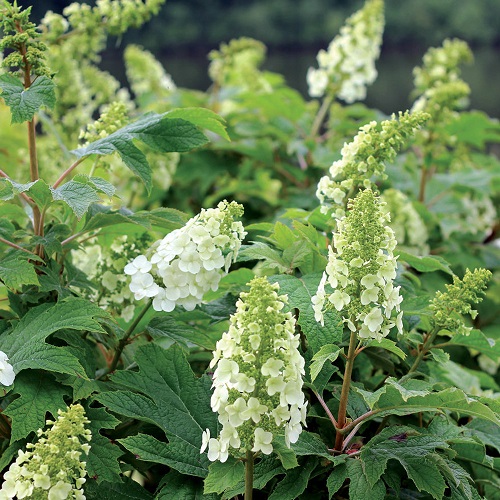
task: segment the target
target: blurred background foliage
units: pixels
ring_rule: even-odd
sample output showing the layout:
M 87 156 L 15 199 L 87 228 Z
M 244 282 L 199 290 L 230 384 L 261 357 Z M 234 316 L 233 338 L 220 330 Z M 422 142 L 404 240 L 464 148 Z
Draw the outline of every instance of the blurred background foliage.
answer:
M 208 63 L 207 54 L 221 43 L 243 36 L 251 37 L 261 41 L 268 47 L 268 53 L 264 68 L 284 75 L 289 85 L 306 95 L 307 91 L 305 75 L 309 66 L 313 66 L 318 49 L 325 48 L 348 16 L 362 5 L 362 0 L 168 0 L 157 17 L 139 30 L 131 30 L 121 39 L 112 41 L 101 65 L 126 85 L 121 49 L 128 43 L 137 43 L 155 54 L 180 87 L 204 90 L 211 84 L 207 74 Z M 412 101 L 408 98 L 412 87 L 412 69 L 420 63 L 422 56 L 429 46 L 440 45 L 445 38 L 458 37 L 468 42 L 473 47 L 475 63 L 464 69 L 464 78 L 472 88 L 471 107 L 485 111 L 491 116 L 500 117 L 500 102 L 489 89 L 500 86 L 500 2 L 496 0 L 386 0 L 386 24 L 382 54 L 377 66 L 379 77 L 368 93 L 366 104 L 379 109 L 388 114 L 408 107 Z M 49 8 L 59 13 L 72 2 L 68 0 L 47 0 L 33 5 L 34 19 L 39 20 Z

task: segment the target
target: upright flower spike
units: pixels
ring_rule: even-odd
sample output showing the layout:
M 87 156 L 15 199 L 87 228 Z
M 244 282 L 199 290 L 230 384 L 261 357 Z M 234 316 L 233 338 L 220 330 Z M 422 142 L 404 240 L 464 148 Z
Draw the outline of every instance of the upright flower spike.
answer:
M 399 295 L 399 287 L 394 287 L 393 282 L 396 276 L 396 258 L 393 253 L 396 243 L 393 230 L 388 226 L 389 215 L 383 212 L 383 202 L 368 188 L 360 193 L 348 205 L 349 210 L 346 217 L 338 221 L 337 231 L 332 238 L 336 251 L 330 246 L 328 263 L 316 295 L 312 299 L 316 321 L 323 323 L 323 312 L 325 308 L 335 308 L 340 314 L 342 320 L 352 332 L 356 331 L 360 339 L 374 339 L 379 340 L 388 335 L 391 329 L 396 326 L 399 333 L 402 333 L 402 313 L 399 308 L 403 298 Z M 327 283 L 333 291 L 328 294 L 325 289 Z M 399 313 L 395 318 L 392 311 Z
M 326 214 L 330 208 L 334 209 L 333 216 L 339 218 L 345 215 L 344 207 L 349 194 L 360 188 L 371 188 L 373 180 L 386 179 L 385 163 L 393 161 L 399 151 L 414 133 L 429 117 L 426 113 L 420 112 L 410 113 L 399 113 L 399 120 L 393 115 L 392 119 L 383 121 L 379 124 L 373 121 L 361 127 L 351 143 L 345 143 L 341 151 L 342 158 L 334 162 L 329 170 L 330 175 L 322 177 L 318 184 L 316 194 L 321 203 L 321 211 Z
M 65 411 L 58 410 L 58 417 L 56 421 L 47 420 L 47 424 L 51 426 L 46 432 L 39 428 L 37 433 L 39 437 L 37 444 L 28 443 L 26 452 L 19 450 L 17 459 L 11 465 L 9 469 L 4 475 L 4 482 L 0 491 L 0 499 L 25 498 L 37 499 L 60 500 L 68 498 L 82 500 L 86 498 L 81 487 L 86 481 L 86 462 L 81 460 L 82 455 L 88 455 L 90 448 L 91 431 L 84 428 L 89 422 L 85 415 L 84 408 L 79 404 L 73 404 Z
M 188 221 L 183 228 L 175 230 L 154 244 L 145 255 L 140 255 L 124 267 L 124 272 L 131 276 L 130 288 L 137 300 L 147 297 L 153 298 L 153 308 L 157 311 L 171 312 L 177 304 L 188 310 L 193 310 L 202 300 L 204 294 L 211 289 L 215 291 L 223 274 L 228 271 L 231 262 L 235 260 L 245 234 L 242 222 L 235 220 L 243 214 L 243 207 L 235 202 L 221 201 L 215 209 L 202 209 L 201 213 Z
M 434 312 L 433 321 L 435 327 L 440 330 L 446 330 L 454 334 L 468 335 L 472 329 L 471 327 L 466 327 L 462 315 L 468 314 L 474 319 L 477 315 L 477 311 L 473 310 L 471 305 L 482 301 L 482 296 L 492 275 L 490 271 L 486 269 L 475 269 L 472 273 L 468 268 L 462 280 L 455 276 L 453 278 L 453 283 L 446 285 L 446 292 L 437 292 L 430 305 L 430 309 Z
M 384 27 L 384 0 L 367 0 L 364 7 L 349 17 L 337 36 L 331 42 L 327 51 L 321 49 L 317 56 L 319 69 L 309 68 L 307 75 L 310 97 L 321 97 L 326 94 L 331 93 L 348 103 L 364 99 L 366 95 L 366 87 L 375 81 L 377 74 L 375 63 L 380 54 L 380 49 Z
M 302 390 L 304 370 L 304 360 L 298 350 L 299 336 L 295 334 L 295 320 L 291 313 L 282 311 L 288 297 L 278 295 L 279 286 L 270 284 L 265 278 L 255 278 L 249 283 L 250 291 L 239 296 L 236 313 L 231 316 L 229 329 L 217 344 L 209 368 L 214 368 L 213 383 L 214 391 L 211 400 L 212 411 L 218 412 L 222 429 L 218 438 L 211 437 L 208 428 L 203 435 L 202 453 L 208 446 L 208 458 L 212 461 L 226 461 L 230 451 L 237 457 L 245 456 L 246 451 L 261 452 L 267 455 L 273 451 L 272 440 L 278 434 L 284 434 L 287 445 L 296 442 L 305 424 L 306 404 Z

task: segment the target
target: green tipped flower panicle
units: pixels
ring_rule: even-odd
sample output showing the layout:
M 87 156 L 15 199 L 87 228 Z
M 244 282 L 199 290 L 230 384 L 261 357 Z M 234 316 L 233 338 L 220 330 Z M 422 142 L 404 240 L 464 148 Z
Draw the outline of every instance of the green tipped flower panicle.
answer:
M 225 462 L 230 452 L 238 457 L 244 457 L 247 450 L 269 455 L 273 450 L 272 439 L 278 434 L 284 434 L 287 446 L 297 441 L 305 423 L 306 404 L 302 390 L 304 370 L 304 360 L 299 351 L 299 335 L 295 334 L 295 320 L 290 312 L 282 312 L 288 297 L 278 295 L 279 286 L 270 284 L 265 278 L 255 278 L 250 283 L 250 292 L 241 294 L 237 304 L 237 312 L 231 316 L 229 329 L 218 343 L 209 367 L 214 368 L 213 383 L 214 391 L 211 400 L 212 411 L 218 412 L 222 429 L 218 438 L 211 437 L 208 428 L 203 434 L 202 453 L 208 446 L 208 459 Z
M 178 304 L 189 310 L 193 310 L 202 300 L 204 294 L 210 290 L 217 290 L 220 279 L 235 259 L 246 233 L 241 222 L 235 220 L 243 214 L 243 206 L 235 202 L 221 201 L 216 208 L 203 209 L 200 214 L 189 220 L 184 227 L 173 231 L 153 245 L 145 255 L 140 255 L 124 267 L 124 273 L 131 276 L 130 289 L 137 300 L 147 297 L 153 298 L 153 308 L 157 311 L 171 312 Z
M 324 214 L 331 208 L 335 209 L 333 215 L 338 218 L 345 215 L 345 204 L 350 194 L 354 193 L 357 188 L 372 188 L 372 181 L 386 178 L 385 169 L 385 163 L 393 161 L 399 151 L 413 134 L 430 117 L 425 113 L 411 113 L 399 113 L 399 120 L 394 116 L 389 120 L 382 121 L 379 125 L 375 120 L 360 128 L 359 132 L 350 143 L 344 145 L 341 152 L 342 158 L 332 164 L 329 170 L 330 175 L 322 177 L 318 184 L 316 194 L 322 204 L 321 209 Z
M 82 455 L 88 455 L 90 448 L 91 431 L 84 428 L 89 422 L 85 415 L 84 408 L 79 404 L 73 404 L 65 411 L 58 410 L 58 417 L 56 421 L 46 420 L 50 427 L 45 431 L 39 429 L 37 433 L 39 437 L 37 444 L 28 443 L 26 452 L 20 450 L 17 458 L 4 475 L 4 482 L 0 491 L 0 499 L 27 498 L 38 500 L 56 500 L 71 499 L 82 500 L 86 498 L 81 487 L 86 481 L 86 462 L 81 460 Z
M 399 308 L 403 298 L 399 295 L 399 287 L 394 287 L 393 282 L 396 276 L 396 258 L 393 253 L 396 243 L 393 230 L 388 226 L 389 215 L 383 212 L 383 202 L 368 188 L 359 193 L 355 199 L 349 202 L 349 210 L 346 217 L 338 221 L 337 231 L 333 238 L 335 249 L 329 247 L 329 260 L 324 274 L 316 294 L 312 299 L 316 321 L 324 323 L 323 312 L 325 308 L 335 308 L 340 314 L 343 321 L 351 331 L 356 331 L 361 339 L 371 338 L 379 340 L 388 335 L 391 329 L 396 326 L 399 333 L 402 333 L 402 313 Z M 324 289 L 327 284 L 333 291 L 329 293 Z M 400 313 L 394 318 L 393 311 Z
M 377 74 L 375 63 L 380 54 L 380 49 L 384 27 L 384 0 L 367 0 L 363 8 L 352 15 L 341 29 L 340 34 L 335 37 L 330 44 L 327 51 L 321 50 L 317 56 L 319 69 L 309 68 L 307 75 L 310 97 L 319 97 L 331 93 L 348 103 L 364 99 L 366 95 L 366 87 L 375 81 Z
M 468 314 L 474 319 L 477 315 L 477 311 L 472 309 L 471 305 L 482 301 L 482 296 L 492 275 L 490 271 L 486 269 L 475 269 L 472 273 L 468 268 L 462 280 L 455 276 L 453 278 L 453 283 L 446 285 L 446 292 L 437 292 L 435 298 L 431 301 L 430 308 L 434 312 L 433 320 L 434 326 L 439 330 L 446 330 L 453 334 L 457 334 L 468 335 L 472 329 L 471 327 L 466 327 L 464 323 L 463 315 Z
M 414 111 L 426 111 L 431 113 L 434 122 L 446 121 L 455 109 L 464 108 L 467 103 L 470 92 L 470 86 L 460 79 L 460 65 L 473 61 L 473 54 L 466 42 L 458 39 L 446 39 L 441 47 L 430 48 L 423 57 L 423 66 L 414 68 L 414 83 L 415 87 L 414 94 L 417 98 L 413 107 Z

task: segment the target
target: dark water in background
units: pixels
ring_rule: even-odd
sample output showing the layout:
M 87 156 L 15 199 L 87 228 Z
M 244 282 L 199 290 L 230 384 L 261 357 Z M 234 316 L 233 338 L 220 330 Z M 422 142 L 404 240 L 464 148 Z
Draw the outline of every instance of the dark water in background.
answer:
M 426 48 L 406 47 L 404 48 L 384 48 L 377 64 L 378 77 L 374 84 L 368 88 L 366 103 L 369 107 L 377 108 L 387 114 L 408 109 L 411 105 L 410 94 L 413 87 L 413 78 L 412 71 L 415 66 L 420 65 Z M 462 77 L 472 88 L 470 108 L 484 111 L 492 117 L 500 118 L 500 48 L 482 47 L 474 50 L 474 63 L 463 67 Z M 175 53 L 155 54 L 178 87 L 200 90 L 206 90 L 211 84 L 208 74 L 208 49 L 203 52 Z M 285 51 L 269 49 L 263 69 L 282 74 L 290 86 L 307 96 L 306 72 L 309 67 L 316 65 L 317 48 Z M 103 57 L 102 67 L 108 70 L 124 83 L 125 79 L 121 52 L 117 50 L 109 50 Z

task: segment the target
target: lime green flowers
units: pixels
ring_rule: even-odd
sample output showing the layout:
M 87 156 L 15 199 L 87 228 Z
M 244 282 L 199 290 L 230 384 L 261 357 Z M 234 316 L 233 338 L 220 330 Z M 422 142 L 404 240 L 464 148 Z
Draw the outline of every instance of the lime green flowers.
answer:
M 336 251 L 329 247 L 329 260 L 316 294 L 312 299 L 316 320 L 323 323 L 323 312 L 326 307 L 334 308 L 339 312 L 343 322 L 352 332 L 356 331 L 361 339 L 373 338 L 379 340 L 387 335 L 394 326 L 402 334 L 402 313 L 399 308 L 402 298 L 399 293 L 400 287 L 394 287 L 393 282 L 396 276 L 396 258 L 393 253 L 396 243 L 393 230 L 388 226 L 389 216 L 383 210 L 383 202 L 368 188 L 359 193 L 355 199 L 350 201 L 348 205 L 349 210 L 347 216 L 337 222 L 337 231 L 334 235 L 333 244 Z M 325 290 L 326 284 L 332 289 L 331 294 Z M 395 318 L 393 312 L 399 313 Z
M 273 452 L 272 438 L 278 434 L 284 434 L 287 446 L 297 441 L 305 423 L 306 405 L 302 389 L 304 370 L 304 360 L 298 350 L 299 336 L 295 334 L 295 320 L 291 313 L 282 311 L 288 297 L 278 295 L 279 286 L 270 284 L 265 278 L 255 278 L 250 283 L 250 292 L 241 294 L 236 313 L 231 316 L 229 329 L 218 342 L 209 367 L 214 368 L 213 383 L 214 391 L 211 400 L 212 411 L 218 412 L 222 430 L 217 438 L 211 437 L 208 428 L 203 434 L 202 453 L 208 448 L 208 460 L 225 462 L 230 452 L 239 458 L 248 450 L 268 455 Z
M 455 276 L 453 278 L 453 283 L 446 285 L 446 292 L 437 292 L 435 297 L 431 302 L 430 309 L 434 312 L 433 320 L 434 326 L 439 330 L 446 330 L 452 333 L 457 334 L 468 335 L 472 328 L 465 326 L 462 315 L 468 314 L 474 319 L 477 315 L 477 311 L 473 310 L 470 304 L 477 303 L 482 301 L 482 295 L 492 275 L 490 271 L 486 269 L 475 269 L 472 273 L 468 268 L 462 280 Z
M 90 422 L 85 416 L 84 408 L 79 404 L 73 404 L 65 411 L 58 410 L 57 422 L 47 420 L 47 424 L 51 426 L 47 431 L 38 430 L 39 441 L 35 444 L 28 443 L 26 453 L 20 450 L 17 458 L 4 475 L 4 482 L 0 491 L 0 499 L 25 498 L 37 499 L 60 500 L 69 498 L 80 500 L 86 499 L 81 486 L 86 482 L 86 462 L 81 460 L 82 455 L 88 455 L 90 448 L 91 431 L 84 427 Z

